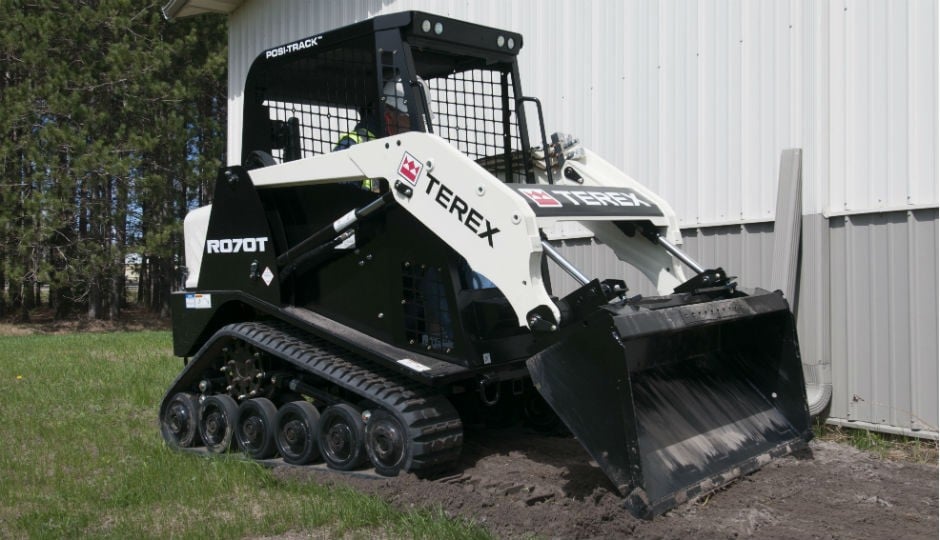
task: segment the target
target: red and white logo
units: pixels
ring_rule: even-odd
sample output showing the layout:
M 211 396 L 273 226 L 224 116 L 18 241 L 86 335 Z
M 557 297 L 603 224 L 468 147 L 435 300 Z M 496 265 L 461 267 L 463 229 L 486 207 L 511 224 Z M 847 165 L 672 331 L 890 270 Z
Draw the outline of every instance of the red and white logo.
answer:
M 406 151 L 403 155 L 399 168 L 399 175 L 401 176 L 413 185 L 416 185 L 422 170 L 423 165 L 419 160 Z
M 540 189 L 518 189 L 519 192 L 534 202 L 537 206 L 545 208 L 554 208 L 561 207 L 562 203 L 544 190 Z

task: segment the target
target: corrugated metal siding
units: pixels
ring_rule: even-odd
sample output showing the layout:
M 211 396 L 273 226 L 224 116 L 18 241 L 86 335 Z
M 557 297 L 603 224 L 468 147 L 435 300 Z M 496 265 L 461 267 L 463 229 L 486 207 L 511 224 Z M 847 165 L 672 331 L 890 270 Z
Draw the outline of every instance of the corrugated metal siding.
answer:
M 813 385 L 831 381 L 831 361 L 832 357 L 830 324 L 831 316 L 830 283 L 832 276 L 829 262 L 831 254 L 829 220 L 820 214 L 804 215 L 802 222 L 800 254 L 801 264 L 797 286 L 797 298 L 790 301 L 797 314 L 797 328 L 804 371 L 807 383 Z
M 934 431 L 938 431 L 938 350 L 937 335 L 938 261 L 937 210 L 922 210 L 913 212 L 840 217 L 830 220 L 830 261 L 832 276 L 830 284 L 833 386 L 832 417 Z
M 928 205 L 936 207 L 938 199 L 938 124 L 938 71 L 937 2 L 932 0 L 893 2 L 883 1 L 835 2 L 829 3 L 830 39 L 830 94 L 831 116 L 829 213 L 854 212 Z
M 763 223 L 696 229 L 683 230 L 683 250 L 701 265 L 710 268 L 721 266 L 731 276 L 740 276 L 737 281 L 741 287 L 752 288 L 770 281 L 773 246 L 773 224 Z M 570 261 L 589 275 L 604 278 L 625 278 L 631 294 L 656 295 L 656 289 L 648 279 L 632 267 L 618 260 L 610 249 L 590 239 L 579 239 L 553 242 Z M 577 288 L 576 282 L 553 264 L 549 268 L 554 294 L 563 295 Z M 687 277 L 691 277 L 690 269 L 685 268 Z

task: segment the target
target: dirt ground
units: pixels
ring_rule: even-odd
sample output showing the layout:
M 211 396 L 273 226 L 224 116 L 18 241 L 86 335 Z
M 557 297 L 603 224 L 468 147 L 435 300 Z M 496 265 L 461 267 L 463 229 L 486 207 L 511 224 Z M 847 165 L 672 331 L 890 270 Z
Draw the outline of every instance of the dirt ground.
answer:
M 83 316 L 75 316 L 60 320 L 55 320 L 53 311 L 45 307 L 32 310 L 26 323 L 17 321 L 15 316 L 11 315 L 5 319 L 0 319 L 0 336 L 12 336 L 42 334 L 65 334 L 79 332 L 105 332 L 155 330 L 171 330 L 171 321 L 169 317 L 162 317 L 158 314 L 137 306 L 130 306 L 122 310 L 120 319 L 116 321 L 104 320 L 93 320 Z
M 402 509 L 442 507 L 448 516 L 465 518 L 482 525 L 499 538 L 533 537 L 538 538 L 716 538 L 755 537 L 775 539 L 812 538 L 938 538 L 938 466 L 885 460 L 843 444 L 813 440 L 808 450 L 776 461 L 705 498 L 685 504 L 650 521 L 635 519 L 621 507 L 621 500 L 603 473 L 589 464 L 589 458 L 575 439 L 533 435 L 519 429 L 467 432 L 461 464 L 453 474 L 436 480 L 421 480 L 411 475 L 388 478 L 351 477 L 320 468 L 277 466 L 274 473 L 323 484 L 346 485 L 377 496 Z

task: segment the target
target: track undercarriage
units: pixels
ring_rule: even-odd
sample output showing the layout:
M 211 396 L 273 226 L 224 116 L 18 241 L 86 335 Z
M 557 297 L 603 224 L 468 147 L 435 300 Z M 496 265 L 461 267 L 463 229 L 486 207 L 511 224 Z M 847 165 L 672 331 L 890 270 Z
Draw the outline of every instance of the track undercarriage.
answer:
M 194 356 L 169 390 L 161 407 L 161 426 L 165 439 L 175 446 L 186 447 L 202 444 L 214 454 L 239 449 L 255 459 L 268 459 L 280 454 L 287 463 L 303 465 L 321 458 L 333 469 L 350 470 L 361 468 L 367 461 L 382 475 L 393 476 L 404 470 L 426 475 L 453 465 L 459 457 L 462 434 L 461 420 L 451 403 L 432 388 L 420 385 L 365 361 L 330 343 L 281 324 L 245 323 L 225 326 Z

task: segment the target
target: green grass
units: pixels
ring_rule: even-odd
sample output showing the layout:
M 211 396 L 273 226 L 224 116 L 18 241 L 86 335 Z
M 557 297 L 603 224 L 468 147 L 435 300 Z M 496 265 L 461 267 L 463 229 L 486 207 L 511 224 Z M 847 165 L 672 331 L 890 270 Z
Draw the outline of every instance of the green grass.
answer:
M 886 434 L 863 429 L 856 429 L 824 424 L 817 421 L 814 425 L 814 436 L 820 439 L 849 445 L 857 449 L 869 452 L 883 459 L 902 461 L 925 464 L 937 464 L 940 447 L 940 442 L 901 435 Z
M 377 499 L 346 489 L 276 478 L 268 470 L 250 461 L 223 457 L 209 458 L 168 450 L 159 434 L 156 407 L 182 363 L 171 355 L 170 334 L 165 332 L 0 336 L 0 538 L 231 538 L 269 536 L 291 532 L 320 537 L 488 538 L 487 532 L 466 522 L 447 519 L 441 512 L 399 512 Z

